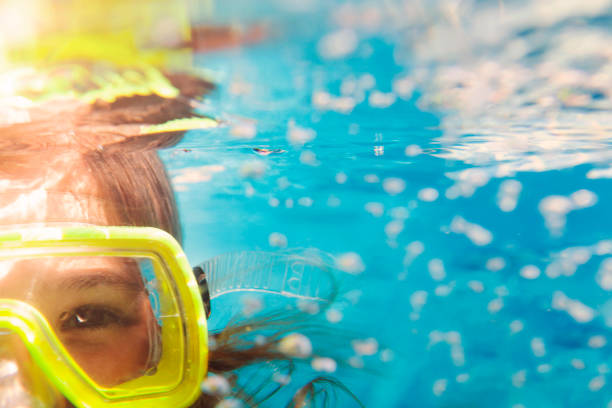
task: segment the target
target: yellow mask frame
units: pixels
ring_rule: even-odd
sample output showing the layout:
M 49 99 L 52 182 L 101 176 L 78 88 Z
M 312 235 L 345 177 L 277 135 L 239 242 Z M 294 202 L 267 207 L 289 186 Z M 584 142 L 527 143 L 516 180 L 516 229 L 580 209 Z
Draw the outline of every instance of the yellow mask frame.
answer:
M 140 408 L 166 406 L 178 407 L 190 405 L 200 394 L 200 384 L 206 374 L 208 358 L 207 325 L 205 312 L 198 285 L 186 257 L 177 241 L 169 234 L 156 228 L 142 227 L 110 227 L 83 225 L 58 225 L 60 226 L 26 227 L 0 230 L 0 259 L 12 258 L 20 256 L 125 256 L 146 257 L 153 261 L 156 271 L 156 278 L 161 280 L 160 290 L 169 307 L 176 312 L 176 318 L 165 322 L 162 338 L 164 350 L 155 374 L 138 378 L 110 388 L 98 385 L 83 371 L 66 350 L 46 319 L 36 308 L 22 301 L 11 299 L 0 299 L 0 329 L 16 333 L 25 345 L 34 361 L 49 381 L 69 400 L 77 407 L 89 407 Z

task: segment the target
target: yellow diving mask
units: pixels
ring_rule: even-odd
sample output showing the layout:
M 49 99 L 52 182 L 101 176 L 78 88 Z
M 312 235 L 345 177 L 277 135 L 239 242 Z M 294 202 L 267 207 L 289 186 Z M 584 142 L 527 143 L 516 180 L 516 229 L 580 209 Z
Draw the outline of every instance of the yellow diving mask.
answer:
M 67 398 L 75 407 L 187 407 L 200 395 L 200 384 L 206 373 L 208 360 L 207 318 L 210 311 L 210 299 L 232 292 L 262 292 L 309 302 L 328 303 L 336 294 L 336 283 L 327 267 L 330 262 L 316 254 L 269 254 L 258 252 L 244 252 L 216 257 L 192 269 L 180 246 L 173 237 L 161 230 L 145 227 L 108 227 L 77 224 L 58 224 L 50 226 L 26 226 L 0 230 L 0 406 L 64 407 Z
M 0 404 L 49 407 L 61 406 L 58 391 L 74 405 L 80 407 L 183 407 L 193 402 L 199 394 L 200 384 L 206 372 L 208 355 L 206 315 L 199 288 L 189 264 L 179 244 L 168 234 L 155 228 L 137 227 L 70 226 L 26 227 L 0 231 L 0 386 L 11 381 L 21 383 L 11 388 L 15 394 L 12 403 L 8 391 L 0 397 Z M 53 386 L 45 387 L 43 377 Z M 21 389 L 29 389 L 18 395 Z

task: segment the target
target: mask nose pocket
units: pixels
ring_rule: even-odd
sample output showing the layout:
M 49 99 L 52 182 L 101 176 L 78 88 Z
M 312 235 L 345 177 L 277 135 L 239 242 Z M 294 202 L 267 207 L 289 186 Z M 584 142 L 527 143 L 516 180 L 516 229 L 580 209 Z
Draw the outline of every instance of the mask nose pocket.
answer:
M 46 379 L 44 375 L 33 361 L 18 335 L 6 329 L 0 329 L 0 408 L 18 407 L 29 408 L 59 407 L 64 399 L 58 391 Z

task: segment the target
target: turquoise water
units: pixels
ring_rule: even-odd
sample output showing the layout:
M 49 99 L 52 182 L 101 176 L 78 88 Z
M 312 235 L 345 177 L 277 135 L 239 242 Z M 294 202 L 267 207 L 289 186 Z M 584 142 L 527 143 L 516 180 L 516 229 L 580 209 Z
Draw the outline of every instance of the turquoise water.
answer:
M 288 248 L 315 248 L 334 255 L 343 270 L 344 297 L 356 304 L 342 309 L 343 318 L 338 327 L 358 333 L 374 350 L 372 356 L 347 343 L 351 364 L 377 367 L 379 374 L 364 376 L 343 368 L 336 373 L 368 407 L 612 407 L 612 300 L 612 109 L 611 1 L 498 2 L 416 1 L 370 2 L 257 2 L 222 3 L 209 18 L 217 22 L 266 23 L 270 37 L 257 44 L 199 55 L 197 62 L 217 81 L 218 89 L 204 101 L 199 110 L 224 121 L 218 129 L 189 133 L 178 147 L 162 152 L 177 190 L 187 254 L 195 262 L 223 253 L 246 250 L 279 251 Z

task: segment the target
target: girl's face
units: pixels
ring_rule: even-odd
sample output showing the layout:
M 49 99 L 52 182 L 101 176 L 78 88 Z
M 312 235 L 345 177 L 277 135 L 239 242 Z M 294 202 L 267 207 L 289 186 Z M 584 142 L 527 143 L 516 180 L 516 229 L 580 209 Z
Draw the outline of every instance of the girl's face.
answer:
M 36 307 L 48 320 L 58 337 L 75 360 L 94 381 L 103 386 L 112 386 L 140 376 L 150 367 L 159 330 L 138 267 L 133 259 L 101 257 L 69 258 L 28 259 L 15 261 L 0 261 L 0 297 L 22 300 Z M 0 172 L 9 176 L 1 181 L 3 187 L 0 193 L 0 226 L 37 223 L 69 222 L 108 225 L 109 215 L 94 178 L 78 155 L 68 155 L 43 162 L 37 160 L 6 170 L 0 167 Z

